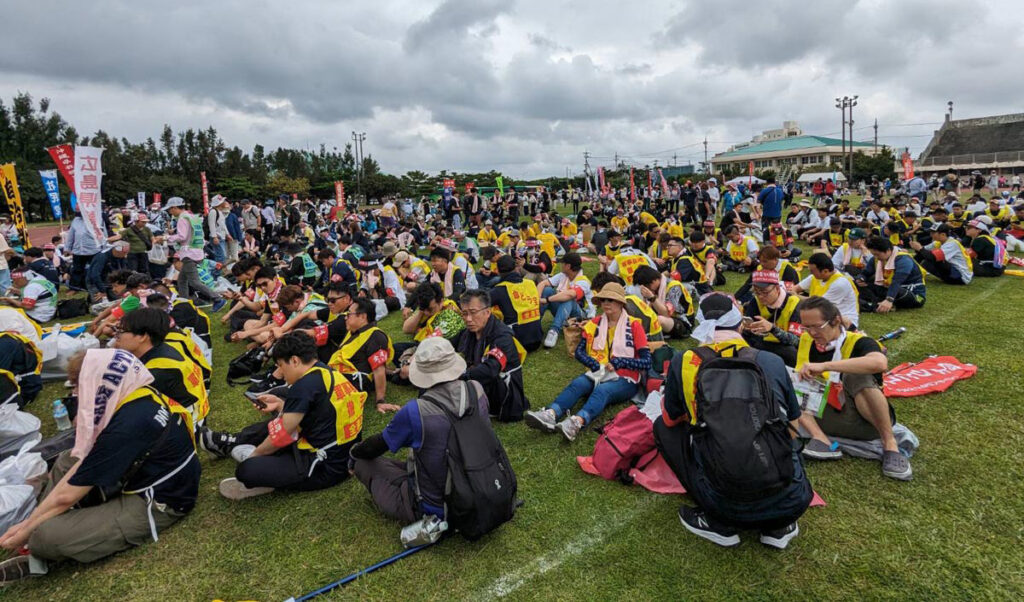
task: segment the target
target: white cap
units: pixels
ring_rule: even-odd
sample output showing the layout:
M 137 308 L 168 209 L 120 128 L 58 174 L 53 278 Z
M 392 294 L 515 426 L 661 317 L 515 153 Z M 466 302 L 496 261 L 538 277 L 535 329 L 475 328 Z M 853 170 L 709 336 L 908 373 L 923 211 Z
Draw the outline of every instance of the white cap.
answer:
M 167 210 L 174 207 L 184 207 L 186 202 L 180 197 L 171 197 L 164 206 L 163 209 Z

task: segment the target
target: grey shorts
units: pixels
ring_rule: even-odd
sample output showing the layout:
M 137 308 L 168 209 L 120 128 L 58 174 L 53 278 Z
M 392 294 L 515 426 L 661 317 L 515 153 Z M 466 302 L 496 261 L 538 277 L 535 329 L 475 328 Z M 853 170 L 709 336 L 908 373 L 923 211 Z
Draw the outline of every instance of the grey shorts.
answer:
M 843 374 L 841 380 L 842 386 L 841 399 L 843 403 L 842 410 L 838 411 L 831 406 L 827 406 L 822 417 L 817 419 L 819 425 L 826 435 L 833 437 L 840 437 L 848 439 L 868 441 L 878 439 L 879 435 L 874 426 L 860 414 L 856 407 L 855 400 L 856 395 L 865 390 L 881 388 L 872 374 Z M 891 423 L 895 425 L 895 411 L 890 403 L 889 410 Z

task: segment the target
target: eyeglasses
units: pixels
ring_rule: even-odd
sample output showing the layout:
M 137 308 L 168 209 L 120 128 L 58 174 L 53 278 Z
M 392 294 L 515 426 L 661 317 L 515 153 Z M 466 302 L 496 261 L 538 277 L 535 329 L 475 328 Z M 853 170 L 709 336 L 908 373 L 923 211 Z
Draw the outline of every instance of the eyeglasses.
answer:
M 826 322 L 816 325 L 809 325 L 803 324 L 802 327 L 804 330 L 816 332 L 820 332 L 830 325 L 830 322 Z
M 476 309 L 464 309 L 460 311 L 463 318 L 474 317 L 481 312 L 490 311 L 490 308 L 480 308 Z

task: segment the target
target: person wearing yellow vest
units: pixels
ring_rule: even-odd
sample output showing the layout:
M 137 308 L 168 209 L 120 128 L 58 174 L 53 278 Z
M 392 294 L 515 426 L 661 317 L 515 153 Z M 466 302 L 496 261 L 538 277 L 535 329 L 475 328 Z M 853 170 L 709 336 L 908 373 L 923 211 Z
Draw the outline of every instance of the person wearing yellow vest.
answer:
M 1005 243 L 999 239 L 994 237 L 990 233 L 991 224 L 986 223 L 985 218 L 978 218 L 969 221 L 966 225 L 965 232 L 970 241 L 968 253 L 974 262 L 974 275 L 980 277 L 997 277 L 1004 274 L 1008 256 Z
M 131 312 L 121 319 L 120 328 L 116 335 L 114 347 L 130 352 L 142 362 L 153 376 L 153 387 L 191 412 L 193 425 L 197 427 L 202 425 L 210 409 L 210 405 L 201 367 L 164 341 L 171 329 L 169 316 L 162 310 L 145 307 Z
M 860 440 L 880 439 L 883 450 L 882 475 L 899 480 L 911 480 L 912 471 L 909 461 L 900 451 L 893 430 L 895 415 L 882 390 L 884 372 L 888 369 L 888 360 L 878 342 L 862 333 L 846 331 L 838 310 L 828 299 L 813 297 L 803 301 L 798 309 L 803 330 L 798 347 L 796 370 L 800 379 L 820 379 L 827 384 L 824 413 L 820 419 L 808 413 L 801 417 L 800 424 L 813 437 L 804 450 L 804 454 L 815 459 L 836 459 L 841 456 L 829 436 Z
M 235 500 L 266 494 L 275 490 L 304 491 L 319 490 L 339 484 L 348 478 L 349 448 L 360 440 L 363 420 L 363 408 L 367 394 L 356 389 L 345 376 L 319 361 L 314 340 L 303 332 L 291 332 L 279 339 L 271 349 L 270 356 L 288 387 L 261 394 L 253 402 L 258 410 L 273 417 L 247 427 L 237 434 L 207 431 L 202 434 L 204 440 L 216 443 L 212 447 L 222 454 L 229 453 L 238 463 L 234 477 L 222 480 L 218 488 L 224 497 Z
M 0 405 L 12 402 L 16 402 L 20 410 L 35 399 L 42 388 L 41 370 L 43 365 L 42 352 L 34 341 L 30 338 L 13 330 L 0 331 L 0 371 L 6 371 L 14 381 L 20 390 L 20 394 L 12 399 L 5 397 L 0 399 Z M 11 313 L 15 310 L 4 310 Z
M 828 299 L 838 307 L 846 325 L 856 327 L 859 323 L 859 315 L 860 309 L 858 288 L 851 277 L 836 270 L 831 258 L 827 253 L 819 251 L 809 256 L 807 265 L 810 275 L 799 282 L 791 291 L 796 294 L 805 294 L 811 296 L 820 296 Z
M 606 271 L 623 279 L 627 285 L 633 284 L 633 275 L 640 266 L 646 265 L 651 267 L 657 269 L 657 265 L 653 261 L 646 253 L 631 246 L 630 242 L 625 242 L 617 254 L 609 261 L 599 258 L 602 266 L 602 270 Z
M 625 216 L 623 208 L 618 208 L 615 216 L 610 219 L 610 226 L 612 229 L 620 234 L 624 234 L 628 231 L 630 224 L 629 219 Z
M 0 547 L 19 553 L 0 564 L 0 585 L 49 572 L 48 563 L 70 560 L 86 564 L 153 540 L 195 508 L 202 468 L 196 454 L 190 413 L 151 386 L 152 375 L 131 353 L 114 349 L 93 349 L 73 356 L 68 364 L 68 377 L 78 394 L 79 404 L 73 448 L 58 455 L 44 485 L 40 502 L 26 519 L 12 526 L 0 536 Z
M 854 280 L 859 292 L 861 311 L 887 313 L 895 309 L 910 309 L 923 307 L 926 301 L 926 288 L 924 280 L 924 271 L 917 263 L 911 254 L 892 244 L 889 239 L 881 236 L 871 236 L 867 241 L 866 246 L 872 257 L 867 260 L 864 271 Z
M 1001 200 L 997 197 L 993 197 L 988 202 L 988 207 L 979 214 L 989 217 L 995 227 L 1003 228 L 1008 225 L 1012 214 L 1009 206 L 1002 204 Z
M 477 241 L 480 246 L 483 247 L 496 244 L 498 238 L 498 234 L 494 229 L 492 220 L 488 219 L 485 223 L 485 226 L 477 233 Z
M 537 283 L 537 289 L 540 296 L 541 313 L 549 311 L 553 314 L 553 319 L 545 336 L 543 344 L 546 348 L 553 348 L 557 343 L 558 335 L 569 318 L 593 318 L 597 309 L 593 306 L 591 282 L 582 272 L 582 259 L 576 252 L 568 252 L 560 259 L 561 271 L 553 276 Z
M 439 284 L 427 282 L 417 287 L 409 299 L 409 303 L 403 310 L 404 321 L 401 328 L 404 333 L 414 335 L 414 341 L 418 342 L 428 337 L 439 333 L 446 338 L 451 338 L 458 334 L 465 326 L 456 303 L 445 298 Z M 400 354 L 409 344 L 398 343 L 396 347 L 396 353 Z
M 476 289 L 467 291 L 460 300 L 460 309 L 467 328 L 453 341 L 453 346 L 466 361 L 465 371 L 460 378 L 467 381 L 475 381 L 482 386 L 489 406 L 489 414 L 495 419 L 505 422 L 519 421 L 530 407 L 525 392 L 521 363 L 526 359 L 526 350 L 519 344 L 511 328 L 496 317 L 491 311 L 492 301 L 488 292 Z
M 660 324 L 663 335 L 679 339 L 687 337 L 692 329 L 692 320 L 696 310 L 691 294 L 681 282 L 671 279 L 648 266 L 642 266 L 634 273 L 634 285 L 627 288 L 627 292 L 638 294 L 656 314 L 656 319 Z
M 752 299 L 744 304 L 744 321 L 743 338 L 751 347 L 772 353 L 780 357 L 787 366 L 795 368 L 797 345 L 802 330 L 795 310 L 801 299 L 797 295 L 789 294 L 782 285 L 777 272 L 770 270 L 758 270 L 752 274 Z
M 516 338 L 527 351 L 535 351 L 540 347 L 543 337 L 543 331 L 541 325 L 541 310 L 540 297 L 537 284 L 525 279 L 517 267 L 515 259 L 507 255 L 500 258 L 497 263 L 500 280 L 491 290 L 490 299 L 494 314 L 506 324 L 510 326 Z
M 373 303 L 365 297 L 359 297 L 352 302 L 345 313 L 344 322 L 347 329 L 345 337 L 327 363 L 330 368 L 341 373 L 359 390 L 373 395 L 377 411 L 381 413 L 399 410 L 399 406 L 386 403 L 387 383 L 386 366 L 394 359 L 394 350 L 390 337 L 374 325 L 375 309 Z
M 936 223 L 931 229 L 930 234 L 933 242 L 926 246 L 914 239 L 909 240 L 909 247 L 916 252 L 915 259 L 925 270 L 949 284 L 962 285 L 969 284 L 973 278 L 973 265 L 970 257 L 960 241 L 950 235 L 949 225 Z
M 449 250 L 441 248 L 434 248 L 430 253 L 430 260 L 432 271 L 429 281 L 440 284 L 446 298 L 454 300 L 459 298 L 466 288 L 466 277 L 465 272 L 456 266 L 452 259 L 452 255 Z
M 711 246 L 706 243 L 706 237 L 701 231 L 693 231 L 688 238 L 689 246 L 684 246 L 683 239 L 671 238 L 668 244 L 671 261 L 669 268 L 669 272 L 672 278 L 685 283 L 692 283 L 699 295 L 712 291 L 712 285 L 725 284 L 724 275 L 717 269 L 718 261 L 717 253 Z
M 836 270 L 845 273 L 852 277 L 857 276 L 862 270 L 869 254 L 865 247 L 866 232 L 860 227 L 852 228 L 847 232 L 848 240 L 840 245 L 832 255 L 832 260 Z
M 562 218 L 560 225 L 560 242 L 564 250 L 569 251 L 577 247 L 582 244 L 582 238 L 579 233 L 578 226 L 568 218 Z
M 790 261 L 796 261 L 802 254 L 802 250 L 793 245 L 793 238 L 790 233 L 782 223 L 771 223 L 767 237 L 766 246 L 774 246 L 779 252 L 781 257 Z
M 697 395 L 698 373 L 713 356 L 751 360 L 763 374 L 767 406 L 778 409 L 772 417 L 775 430 L 786 424 L 795 432 L 800 411 L 791 380 L 781 359 L 772 353 L 750 349 L 741 334 L 744 329 L 741 315 L 730 295 L 712 292 L 700 301 L 693 337 L 700 341 L 700 347 L 676 354 L 669 367 L 665 382 L 661 416 L 653 424 L 655 440 L 664 460 L 677 476 L 697 507 L 681 506 L 678 515 L 684 528 L 694 534 L 723 547 L 740 545 L 740 530 L 758 530 L 760 543 L 783 550 L 800 532 L 797 521 L 810 504 L 813 492 L 799 454 L 794 446 L 785 457 L 771 456 L 776 462 L 792 461 L 792 477 L 777 491 L 759 496 L 749 494 L 741 499 L 729 494 L 709 478 L 709 464 L 714 458 L 698 457 L 693 439 L 707 432 L 702 420 L 710 410 Z M 751 399 L 749 407 L 751 412 L 759 407 Z M 789 440 L 780 443 L 789 448 Z M 759 449 L 763 457 L 767 450 Z
M 787 259 L 782 258 L 779 249 L 770 243 L 759 250 L 757 256 L 758 261 L 754 271 L 765 270 L 775 272 L 783 287 L 792 287 L 797 285 L 801 280 L 799 272 Z M 748 276 L 747 281 L 736 291 L 735 296 L 738 301 L 744 304 L 752 300 L 752 277 Z
M 741 272 L 752 271 L 756 264 L 756 258 L 759 248 L 753 237 L 743 234 L 737 226 L 730 226 L 725 233 L 727 241 L 724 251 L 723 264 L 723 269 Z
M 593 296 L 599 302 L 603 313 L 584 325 L 581 340 L 575 351 L 575 359 L 584 365 L 588 371 L 573 380 L 562 390 L 549 407 L 526 413 L 525 422 L 529 427 L 548 433 L 560 432 L 569 441 L 574 440 L 582 428 L 597 418 L 608 405 L 629 400 L 636 394 L 641 377 L 651 366 L 651 356 L 645 333 L 639 321 L 629 316 L 625 311 L 626 301 L 624 289 L 619 283 L 608 283 Z M 582 409 L 575 415 L 570 415 L 573 407 L 582 399 L 586 399 Z

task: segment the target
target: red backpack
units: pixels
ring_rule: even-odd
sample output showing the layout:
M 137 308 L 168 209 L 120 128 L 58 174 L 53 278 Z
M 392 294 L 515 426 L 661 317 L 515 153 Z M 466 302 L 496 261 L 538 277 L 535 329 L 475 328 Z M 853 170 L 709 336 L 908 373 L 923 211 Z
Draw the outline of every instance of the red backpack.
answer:
M 621 411 L 609 422 L 602 427 L 601 435 L 596 442 L 592 458 L 593 466 L 604 479 L 621 479 L 628 474 L 629 470 L 641 462 L 642 457 L 655 450 L 656 445 L 653 430 L 653 423 L 638 407 L 631 405 Z

